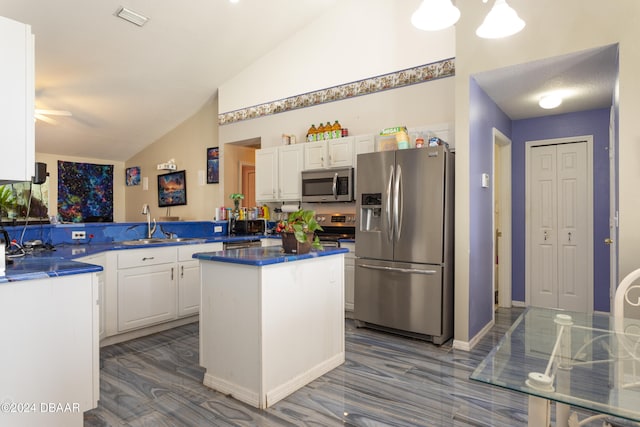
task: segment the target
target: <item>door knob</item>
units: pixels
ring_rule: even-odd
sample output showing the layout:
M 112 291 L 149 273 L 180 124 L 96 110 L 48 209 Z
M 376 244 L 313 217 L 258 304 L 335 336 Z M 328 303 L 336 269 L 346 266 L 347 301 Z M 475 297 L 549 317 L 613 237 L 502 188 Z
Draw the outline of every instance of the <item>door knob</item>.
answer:
M 604 242 L 607 245 L 611 245 L 613 242 L 614 241 L 610 238 L 606 238 L 605 237 Z

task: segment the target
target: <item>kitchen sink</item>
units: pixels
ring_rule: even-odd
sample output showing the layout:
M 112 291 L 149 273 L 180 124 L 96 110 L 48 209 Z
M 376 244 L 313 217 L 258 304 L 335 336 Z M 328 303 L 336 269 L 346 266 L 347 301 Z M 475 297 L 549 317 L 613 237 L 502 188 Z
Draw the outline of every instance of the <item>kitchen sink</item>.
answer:
M 166 243 L 187 242 L 194 242 L 203 243 L 207 240 L 203 238 L 178 237 L 176 238 L 145 238 L 123 241 L 117 243 L 124 245 L 135 245 L 158 244 Z

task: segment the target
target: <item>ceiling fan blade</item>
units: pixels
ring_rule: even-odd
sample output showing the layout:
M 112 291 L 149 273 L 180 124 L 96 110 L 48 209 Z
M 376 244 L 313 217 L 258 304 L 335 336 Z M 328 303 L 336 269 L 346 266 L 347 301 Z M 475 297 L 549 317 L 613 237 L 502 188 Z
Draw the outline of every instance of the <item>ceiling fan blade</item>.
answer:
M 45 116 L 41 114 L 35 113 L 37 114 L 34 114 L 35 119 L 40 120 L 47 123 L 54 125 L 57 124 L 57 121 L 49 117 Z
M 40 109 L 35 109 L 35 113 L 41 115 L 50 115 L 67 116 L 71 116 L 72 114 L 71 112 L 64 110 L 60 110 Z

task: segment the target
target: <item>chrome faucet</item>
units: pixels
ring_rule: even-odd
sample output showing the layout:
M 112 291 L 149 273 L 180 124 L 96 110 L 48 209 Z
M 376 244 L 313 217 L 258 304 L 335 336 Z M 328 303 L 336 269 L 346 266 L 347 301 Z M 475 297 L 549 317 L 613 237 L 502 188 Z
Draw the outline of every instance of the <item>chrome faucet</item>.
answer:
M 147 204 L 143 204 L 143 207 L 142 214 L 147 216 L 147 238 L 152 238 L 152 236 L 156 229 L 157 224 L 155 218 L 153 220 L 153 229 L 151 226 L 151 219 L 149 205 Z

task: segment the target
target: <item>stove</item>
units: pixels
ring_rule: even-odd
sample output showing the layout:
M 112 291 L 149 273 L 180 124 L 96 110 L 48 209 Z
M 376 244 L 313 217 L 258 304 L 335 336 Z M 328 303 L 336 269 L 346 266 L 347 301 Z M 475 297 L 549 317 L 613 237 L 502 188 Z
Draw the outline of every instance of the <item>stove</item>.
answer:
M 339 239 L 355 239 L 356 217 L 354 213 L 320 213 L 316 215 L 316 220 L 323 229 L 323 231 L 316 231 L 316 235 L 318 236 L 322 246 L 331 247 L 339 247 Z

